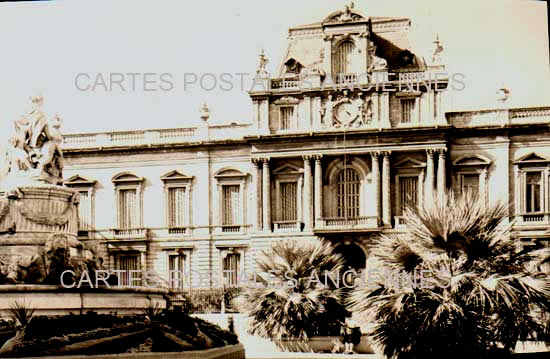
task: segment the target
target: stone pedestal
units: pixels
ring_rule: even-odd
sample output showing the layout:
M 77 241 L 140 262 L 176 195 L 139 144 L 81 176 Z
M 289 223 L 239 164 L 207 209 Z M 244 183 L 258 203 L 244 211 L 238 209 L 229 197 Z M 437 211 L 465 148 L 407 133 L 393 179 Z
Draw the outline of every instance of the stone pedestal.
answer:
M 32 184 L 20 187 L 16 187 L 6 192 L 0 200 L 0 284 L 31 283 L 42 283 L 56 264 L 51 261 L 58 259 L 66 260 L 83 258 L 91 255 L 83 250 L 83 245 L 77 240 L 78 222 L 78 193 L 70 189 L 50 184 Z

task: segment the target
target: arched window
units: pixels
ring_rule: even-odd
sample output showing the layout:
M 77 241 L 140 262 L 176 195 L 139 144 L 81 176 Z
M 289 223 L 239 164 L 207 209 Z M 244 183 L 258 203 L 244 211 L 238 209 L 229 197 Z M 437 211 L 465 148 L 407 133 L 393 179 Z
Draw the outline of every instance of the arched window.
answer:
M 337 216 L 340 218 L 354 218 L 359 217 L 360 199 L 360 179 L 358 173 L 352 168 L 346 168 L 338 174 L 337 181 Z
M 334 70 L 336 75 L 341 74 L 348 74 L 352 73 L 352 65 L 351 61 L 353 52 L 355 48 L 354 42 L 348 40 L 341 43 L 338 47 L 335 54 L 335 66 Z

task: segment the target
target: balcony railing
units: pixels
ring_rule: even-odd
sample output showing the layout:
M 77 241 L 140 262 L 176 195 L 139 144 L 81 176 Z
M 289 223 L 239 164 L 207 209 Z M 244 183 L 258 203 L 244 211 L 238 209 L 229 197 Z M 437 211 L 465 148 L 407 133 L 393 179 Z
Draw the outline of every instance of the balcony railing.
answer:
M 525 214 L 520 214 L 518 219 L 520 224 L 541 224 L 548 223 L 549 221 L 549 214 L 547 213 L 523 213 Z
M 301 222 L 297 221 L 298 220 L 295 220 L 291 221 L 274 221 L 273 223 L 275 232 L 286 231 L 300 231 L 301 229 Z
M 315 224 L 315 229 L 318 230 L 342 230 L 365 229 L 374 229 L 378 228 L 379 222 L 378 217 L 374 216 L 360 216 L 362 217 L 346 218 L 322 218 L 317 220 Z
M 247 233 L 250 226 L 241 224 L 229 224 L 225 225 L 222 225 L 214 226 L 213 230 L 214 234 L 219 235 L 239 235 Z
M 130 228 L 126 229 L 122 228 L 114 228 L 116 229 L 111 229 L 111 235 L 116 238 L 145 238 L 147 235 L 147 229 L 145 228 Z
M 271 80 L 271 89 L 299 89 L 301 86 L 301 80 L 297 78 L 283 78 L 279 79 L 275 79 Z
M 187 232 L 187 228 L 185 227 L 172 227 L 168 228 L 168 233 L 171 234 L 186 234 Z

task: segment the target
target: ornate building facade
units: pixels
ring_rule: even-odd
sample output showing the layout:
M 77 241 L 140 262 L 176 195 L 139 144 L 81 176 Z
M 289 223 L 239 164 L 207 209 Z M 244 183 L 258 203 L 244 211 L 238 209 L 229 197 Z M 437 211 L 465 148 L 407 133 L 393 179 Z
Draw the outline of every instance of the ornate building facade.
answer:
M 187 271 L 194 286 L 214 286 L 215 277 L 204 282 L 204 276 L 223 274 L 228 285 L 236 285 L 240 273 L 253 273 L 255 255 L 276 240 L 292 238 L 302 241 L 327 239 L 353 268 L 365 268 L 373 240 L 378 234 L 405 230 L 401 215 L 406 207 L 424 203 L 448 189 L 460 194 L 469 191 L 477 192 L 488 202 L 507 201 L 518 244 L 548 243 L 550 219 L 550 108 L 507 108 L 504 102 L 491 111 L 445 112 L 446 89 L 450 85 L 441 56 L 443 47 L 437 39 L 432 52 L 423 55 L 408 42 L 409 18 L 368 17 L 349 6 L 317 23 L 289 29 L 288 51 L 281 60 L 278 73 L 271 76 L 265 71 L 266 58 L 262 52 L 255 85 L 250 94 L 253 105 L 253 122 L 249 124 L 210 125 L 208 107 L 202 107 L 200 127 L 66 135 L 63 150 L 66 161 L 64 184 L 80 191 L 80 237 L 98 244 L 106 266 L 112 269 L 138 269 L 156 272 L 177 288 L 185 284 L 170 277 L 172 271 Z

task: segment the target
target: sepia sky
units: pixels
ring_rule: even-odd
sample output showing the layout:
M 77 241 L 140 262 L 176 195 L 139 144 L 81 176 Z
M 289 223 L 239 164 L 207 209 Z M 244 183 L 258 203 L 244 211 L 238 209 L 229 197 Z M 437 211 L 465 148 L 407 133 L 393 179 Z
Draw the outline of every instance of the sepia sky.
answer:
M 240 78 L 234 74 L 231 91 L 201 89 L 199 85 L 184 86 L 186 74 L 213 74 L 218 78 L 223 73 L 255 73 L 260 49 L 264 48 L 269 61 L 268 70 L 273 73 L 284 54 L 288 27 L 321 21 L 331 12 L 341 9 L 349 1 L 291 0 L 266 1 L 262 0 L 203 1 L 159 0 L 68 0 L 47 2 L 0 3 L 0 138 L 12 129 L 11 122 L 27 110 L 29 95 L 43 94 L 47 113 L 60 113 L 65 133 L 192 126 L 198 121 L 200 104 L 206 100 L 212 111 L 212 122 L 250 122 L 252 117 L 251 103 L 246 92 L 247 86 L 241 89 Z M 449 73 L 461 72 L 466 76 L 466 87 L 462 92 L 450 93 L 449 110 L 491 108 L 495 106 L 495 90 L 503 85 L 511 89 L 510 106 L 550 105 L 550 77 L 546 2 L 522 0 L 475 0 L 453 1 L 429 0 L 355 0 L 355 7 L 368 16 L 407 16 L 413 20 L 411 36 L 420 49 L 428 49 L 436 34 L 440 35 Z M 137 73 L 133 90 L 130 76 L 124 75 L 124 91 L 117 86 L 110 91 L 101 86 L 86 90 L 76 88 L 91 87 L 98 73 L 108 79 L 110 73 Z M 162 91 L 160 73 L 167 73 L 173 88 Z M 146 86 L 151 91 L 144 91 L 143 73 L 151 73 L 148 78 L 154 82 Z M 205 81 L 206 87 L 212 87 L 212 81 Z

